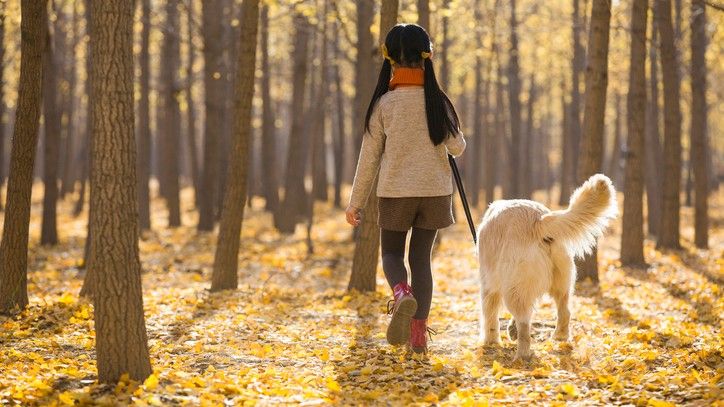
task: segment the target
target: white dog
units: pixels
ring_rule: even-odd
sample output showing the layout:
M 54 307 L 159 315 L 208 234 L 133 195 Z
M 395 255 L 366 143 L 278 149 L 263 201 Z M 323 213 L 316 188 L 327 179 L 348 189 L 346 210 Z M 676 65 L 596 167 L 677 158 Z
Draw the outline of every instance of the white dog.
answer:
M 515 340 L 517 329 L 517 351 L 514 359 L 529 359 L 532 355 L 530 348 L 530 328 L 532 311 L 536 300 L 547 292 L 555 300 L 557 308 L 557 321 L 554 338 L 560 340 L 567 340 L 569 336 L 569 301 L 573 291 L 576 273 L 574 258 L 582 256 L 589 252 L 606 228 L 610 219 L 618 215 L 615 191 L 610 179 L 601 173 L 591 177 L 571 195 L 569 206 L 566 210 L 552 211 L 543 205 L 529 200 L 508 200 L 496 201 L 490 205 L 478 230 L 482 310 L 481 321 L 481 335 L 486 345 L 499 343 L 499 331 L 498 312 L 502 300 L 513 316 L 511 323 L 511 338 Z

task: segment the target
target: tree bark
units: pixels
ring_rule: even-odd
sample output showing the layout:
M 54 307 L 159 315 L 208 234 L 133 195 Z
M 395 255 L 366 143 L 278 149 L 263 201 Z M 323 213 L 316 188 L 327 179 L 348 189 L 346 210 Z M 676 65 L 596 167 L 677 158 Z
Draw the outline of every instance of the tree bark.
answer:
M 180 57 L 178 0 L 168 0 L 165 7 L 166 21 L 161 52 L 161 70 L 162 92 L 161 98 L 163 106 L 164 122 L 163 131 L 160 135 L 163 141 L 160 153 L 161 165 L 161 179 L 165 186 L 165 196 L 168 213 L 168 227 L 177 227 L 181 225 L 180 213 L 179 168 L 180 114 L 180 110 L 178 97 L 180 92 L 177 74 L 180 67 Z
M 336 208 L 341 208 L 341 193 L 344 176 L 345 161 L 347 145 L 347 139 L 345 127 L 345 98 L 342 86 L 340 70 L 340 46 L 339 35 L 333 36 L 333 61 L 330 67 L 333 80 L 335 87 L 334 96 L 335 110 L 335 127 L 333 133 L 334 167 L 334 192 L 333 203 Z M 339 30 L 339 22 L 335 22 L 335 31 Z
M 325 0 L 322 9 L 322 15 L 319 20 L 322 25 L 320 39 L 321 52 L 319 65 L 322 69 L 318 69 L 317 98 L 312 100 L 315 107 L 312 111 L 314 112 L 314 117 L 312 129 L 312 175 L 313 185 L 311 205 L 309 210 L 313 212 L 313 200 L 324 202 L 328 201 L 327 160 L 326 126 L 328 113 L 327 104 L 329 92 L 329 84 L 327 72 L 324 68 L 328 63 L 328 34 L 326 16 L 329 1 Z
M 625 266 L 644 266 L 643 201 L 643 179 L 645 156 L 646 152 L 644 144 L 645 140 L 646 80 L 645 70 L 646 56 L 646 32 L 648 4 L 648 0 L 634 0 L 632 8 L 631 21 L 631 43 L 629 77 L 629 91 L 627 99 L 627 146 L 625 158 L 625 173 L 623 219 L 621 245 L 621 263 Z
M 376 274 L 379 255 L 379 246 L 380 232 L 377 224 L 378 212 L 378 199 L 376 194 L 377 184 L 376 178 L 362 216 L 362 223 L 356 238 L 352 267 L 348 290 L 369 291 L 374 291 L 376 287 Z M 383 0 L 380 9 L 380 36 L 378 40 L 379 45 L 383 44 L 387 33 L 397 22 L 399 6 L 399 0 Z M 368 83 L 366 87 L 371 88 L 372 84 Z M 381 67 L 381 61 L 376 66 Z M 362 52 L 361 48 L 358 52 Z
M 506 198 L 517 198 L 521 196 L 520 186 L 522 182 L 522 173 L 518 170 L 523 158 L 521 156 L 521 112 L 520 91 L 521 87 L 520 80 L 518 56 L 518 39 L 517 34 L 516 1 L 511 0 L 510 32 L 511 34 L 510 40 L 511 44 L 508 63 L 508 91 L 510 115 L 511 141 L 509 159 L 509 175 L 511 182 Z
M 234 129 L 233 150 L 230 156 L 229 171 L 224 199 L 213 269 L 211 291 L 236 288 L 238 283 L 238 256 L 241 230 L 247 191 L 248 152 L 249 140 L 251 136 L 251 116 L 254 79 L 259 11 L 259 0 L 244 0 L 243 5 L 241 29 L 239 40 L 240 47 L 238 57 L 237 86 L 235 94 Z
M 46 40 L 43 58 L 43 78 L 42 82 L 44 126 L 45 128 L 43 175 L 44 191 L 41 230 L 41 244 L 49 246 L 58 244 L 57 221 L 58 179 L 59 147 L 61 127 L 61 119 L 58 101 L 58 64 L 53 48 L 52 38 L 49 28 L 46 32 Z
M 646 164 L 647 223 L 648 233 L 653 236 L 659 236 L 662 206 L 662 192 L 663 188 L 660 170 L 663 165 L 663 161 L 659 125 L 659 100 L 657 51 L 658 47 L 658 32 L 655 17 L 651 25 L 651 45 L 649 49 L 649 57 L 650 75 L 649 82 L 650 88 L 646 116 L 646 137 L 645 144 L 647 152 L 645 156 Z M 656 15 L 657 2 L 652 2 L 652 8 Z
M 519 195 L 524 198 L 529 199 L 532 194 L 534 185 L 533 178 L 534 180 L 533 167 L 534 160 L 533 153 L 533 146 L 536 141 L 536 137 L 534 133 L 534 117 L 536 97 L 535 73 L 531 73 L 529 90 L 528 95 L 526 121 L 525 139 L 521 147 L 520 175 L 519 190 Z
M 187 20 L 186 28 L 187 50 L 186 75 L 185 97 L 186 101 L 186 140 L 188 147 L 189 162 L 191 179 L 194 190 L 194 206 L 198 207 L 200 191 L 200 183 L 198 157 L 198 151 L 196 137 L 196 105 L 193 96 L 195 53 L 193 28 L 194 24 L 194 0 L 189 0 L 186 14 Z
M 680 248 L 680 212 L 680 195 L 682 162 L 681 151 L 681 123 L 679 67 L 672 23 L 671 12 L 671 0 L 659 0 L 655 10 L 658 30 L 660 35 L 661 63 L 663 78 L 664 102 L 664 160 L 663 177 L 666 181 L 663 186 L 663 196 L 661 226 L 657 247 L 676 249 Z
M 261 10 L 261 24 L 260 33 L 261 69 L 262 73 L 261 84 L 261 94 L 263 106 L 262 113 L 262 155 L 263 183 L 265 202 L 265 209 L 273 213 L 278 209 L 279 203 L 279 182 L 278 178 L 276 134 L 275 116 L 273 106 L 273 101 L 271 95 L 271 84 L 272 74 L 269 61 L 269 5 L 263 4 Z
M 288 234 L 294 233 L 297 223 L 306 216 L 306 191 L 304 183 L 304 176 L 306 172 L 307 156 L 309 141 L 305 133 L 305 99 L 308 62 L 310 32 L 312 28 L 306 16 L 298 13 L 295 17 L 295 26 L 296 30 L 293 54 L 293 89 L 291 113 L 292 121 L 289 139 L 284 194 L 284 198 L 275 216 L 275 223 L 278 230 L 283 233 Z
M 373 93 L 376 80 L 374 76 L 375 62 L 374 57 L 378 55 L 371 32 L 374 18 L 374 2 L 367 0 L 356 0 L 357 24 L 357 57 L 355 65 L 354 63 L 355 74 L 354 86 L 355 90 L 354 109 L 352 117 L 352 129 L 355 141 L 354 148 L 354 156 L 358 157 L 361 146 L 363 131 L 365 114 Z M 385 36 L 386 32 L 380 35 Z
M 614 139 L 612 145 L 612 150 L 609 158 L 608 167 L 606 172 L 611 180 L 612 179 L 616 187 L 621 188 L 621 182 L 620 175 L 622 146 L 621 145 L 623 141 L 621 131 L 621 95 L 617 92 L 614 99 L 615 110 L 614 127 L 613 125 Z
M 689 160 L 693 170 L 695 199 L 695 215 L 694 219 L 695 233 L 694 241 L 696 246 L 704 249 L 708 247 L 708 214 L 709 174 L 707 166 L 709 153 L 707 129 L 707 110 L 706 93 L 707 83 L 706 50 L 707 46 L 706 29 L 706 3 L 702 0 L 693 0 L 691 7 L 691 82 L 692 102 L 690 126 L 691 147 Z
M 566 205 L 571 192 L 571 188 L 577 178 L 576 175 L 580 150 L 581 134 L 581 129 L 580 108 L 581 104 L 580 81 L 581 72 L 583 71 L 585 62 L 585 52 L 581 43 L 581 33 L 582 25 L 585 25 L 585 17 L 580 16 L 580 0 L 573 0 L 572 30 L 573 51 L 571 85 L 571 100 L 569 107 L 567 141 L 563 149 L 563 170 L 565 171 L 562 175 L 560 200 L 559 204 Z M 586 8 L 584 3 L 584 13 Z
M 429 0 L 417 0 L 417 7 L 418 17 L 417 24 L 421 26 L 426 30 L 430 31 L 430 11 Z M 386 32 L 382 33 L 381 31 L 381 36 L 385 36 Z
M 224 82 L 221 76 L 221 68 L 223 49 L 223 45 L 220 40 L 222 33 L 222 0 L 203 0 L 202 5 L 202 30 L 204 42 L 203 52 L 204 58 L 205 113 L 204 132 L 203 169 L 200 185 L 201 189 L 199 204 L 199 221 L 197 227 L 199 231 L 213 231 L 215 220 L 215 208 L 217 189 L 219 165 L 218 158 L 223 106 L 223 94 Z
M 91 239 L 89 271 L 97 274 L 94 301 L 98 379 L 100 383 L 116 383 L 125 372 L 132 380 L 143 381 L 151 372 L 144 318 L 138 246 L 136 158 L 134 134 L 133 59 L 133 3 L 120 0 L 92 0 L 91 31 L 92 72 L 90 78 L 94 104 L 92 121 L 93 129 L 91 184 Z
M 73 3 L 72 8 L 73 10 L 70 46 L 70 62 L 68 68 L 68 74 L 67 120 L 65 135 L 64 160 L 62 168 L 60 194 L 61 199 L 75 191 L 75 175 L 77 167 L 77 163 L 74 159 L 76 154 L 76 128 L 77 100 L 76 96 L 77 82 L 77 76 L 75 52 L 80 37 L 78 27 L 78 8 L 76 3 Z
M 151 229 L 150 210 L 150 192 L 149 188 L 150 174 L 151 150 L 150 111 L 150 103 L 149 99 L 150 89 L 150 63 L 149 44 L 151 24 L 151 5 L 150 0 L 141 0 L 142 16 L 141 48 L 139 57 L 140 71 L 140 97 L 138 107 L 139 116 L 138 127 L 138 178 L 139 226 L 142 231 Z
M 581 141 L 580 159 L 578 165 L 578 182 L 581 183 L 594 174 L 601 171 L 603 155 L 603 139 L 607 84 L 608 80 L 608 58 L 611 10 L 611 3 L 607 0 L 594 0 L 591 13 L 591 20 L 588 44 L 588 61 L 586 71 L 585 106 L 583 122 L 583 137 Z M 598 280 L 597 251 L 595 246 L 591 253 L 578 263 L 578 273 L 577 277 L 579 281 L 589 278 L 597 284 Z
M 6 128 L 5 117 L 6 107 L 4 99 L 5 89 L 5 78 L 4 69 L 0 69 L 0 211 L 4 210 L 4 202 L 2 198 L 2 191 L 5 181 L 5 140 Z M 0 61 L 5 61 L 5 44 L 4 39 L 6 12 L 7 3 L 3 2 L 0 2 Z
M 7 191 L 8 191 L 2 238 L 0 245 L 0 314 L 14 313 L 25 308 L 28 304 L 27 285 L 27 258 L 31 195 L 35 154 L 38 136 L 41 103 L 42 59 L 46 41 L 47 23 L 46 0 L 21 0 L 21 58 L 17 108 L 13 133 Z

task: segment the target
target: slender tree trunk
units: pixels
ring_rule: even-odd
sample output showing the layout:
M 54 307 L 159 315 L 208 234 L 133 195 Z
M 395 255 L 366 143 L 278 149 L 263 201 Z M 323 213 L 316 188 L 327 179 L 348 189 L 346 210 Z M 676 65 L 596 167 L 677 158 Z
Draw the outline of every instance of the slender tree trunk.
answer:
M 429 32 L 430 28 L 430 11 L 429 0 L 417 0 L 417 5 L 418 17 L 417 24 L 421 26 Z M 383 37 L 387 33 L 380 33 Z
M 326 137 L 328 110 L 327 106 L 329 93 L 329 84 L 327 72 L 324 68 L 328 63 L 328 24 L 326 18 L 328 6 L 328 1 L 324 0 L 324 4 L 320 21 L 322 25 L 322 30 L 320 38 L 321 54 L 320 67 L 318 75 L 318 81 L 317 90 L 318 98 L 311 102 L 315 104 L 314 115 L 312 158 L 313 200 L 324 202 L 328 201 L 327 160 L 327 148 Z M 313 211 L 313 203 L 309 210 Z
M 35 154 L 38 136 L 41 101 L 42 68 L 47 29 L 47 13 L 45 0 L 21 0 L 21 56 L 17 106 L 11 151 L 7 203 L 0 246 L 0 314 L 14 313 L 25 308 L 28 304 L 27 285 L 27 258 L 31 195 Z
M 58 102 L 58 69 L 57 60 L 54 53 L 52 37 L 48 28 L 46 32 L 46 40 L 43 58 L 43 111 L 45 130 L 43 176 L 44 188 L 42 221 L 41 228 L 41 245 L 53 245 L 58 244 L 57 221 L 57 214 L 58 186 L 57 179 L 59 156 L 59 147 L 61 127 L 61 120 Z
M 706 29 L 706 5 L 704 0 L 693 0 L 691 7 L 691 76 L 692 110 L 690 123 L 691 147 L 690 164 L 693 168 L 695 197 L 695 237 L 694 242 L 698 248 L 708 248 L 708 213 L 709 175 L 707 164 L 709 153 L 707 129 L 707 112 L 706 93 L 707 83 L 706 50 L 707 46 Z
M 565 206 L 568 202 L 570 194 L 570 189 L 566 190 L 564 187 L 566 178 L 570 172 L 569 166 L 572 164 L 570 159 L 566 157 L 570 157 L 568 149 L 570 148 L 570 107 L 566 100 L 566 94 L 565 83 L 562 83 L 561 88 L 562 92 L 561 99 L 561 155 L 560 178 L 561 182 L 558 203 L 559 206 Z M 564 195 L 566 192 L 568 196 Z
M 197 226 L 199 231 L 213 231 L 215 220 L 214 210 L 216 201 L 219 165 L 218 156 L 223 106 L 224 102 L 223 97 L 224 83 L 221 76 L 221 68 L 223 49 L 223 45 L 220 40 L 222 33 L 222 0 L 202 0 L 202 15 L 203 21 L 202 28 L 204 43 L 203 51 L 204 59 L 205 114 L 204 133 L 203 170 L 200 184 L 201 190 L 199 203 L 199 222 Z
M 508 71 L 508 91 L 510 115 L 511 139 L 509 159 L 509 176 L 511 181 L 508 198 L 517 198 L 521 196 L 521 191 L 520 187 L 522 178 L 519 168 L 522 162 L 521 151 L 521 113 L 520 90 L 521 89 L 518 58 L 518 39 L 517 34 L 516 1 L 511 0 L 510 32 L 511 34 L 510 40 L 511 46 L 509 54 Z
M 4 99 L 5 89 L 5 80 L 4 69 L 0 68 L 0 211 L 4 210 L 4 203 L 2 197 L 2 191 L 5 181 L 5 140 L 6 128 L 5 117 L 6 107 Z M 0 2 L 0 61 L 5 61 L 5 48 L 4 35 L 7 3 L 4 2 Z
M 594 0 L 591 13 L 591 20 L 588 44 L 588 61 L 586 71 L 586 95 L 583 125 L 583 138 L 581 144 L 581 159 L 578 164 L 578 180 L 580 184 L 589 177 L 602 170 L 604 120 L 605 114 L 607 84 L 609 39 L 610 31 L 611 3 L 606 0 Z M 578 263 L 578 273 L 577 277 L 579 281 L 588 278 L 597 283 L 598 279 L 597 251 L 595 247 L 591 254 Z
M 235 95 L 233 151 L 230 155 L 229 171 L 224 199 L 213 269 L 211 291 L 217 291 L 225 289 L 236 289 L 238 282 L 238 256 L 241 230 L 247 191 L 248 152 L 249 140 L 251 136 L 251 117 L 255 67 L 259 10 L 259 0 L 244 0 L 243 5 L 241 29 L 239 40 L 240 45 Z
M 187 22 L 186 26 L 187 48 L 186 81 L 185 93 L 186 105 L 186 141 L 188 144 L 188 150 L 191 180 L 194 190 L 194 206 L 198 207 L 200 188 L 199 166 L 198 159 L 198 151 L 196 139 L 196 105 L 193 96 L 195 53 L 193 37 L 194 13 L 194 0 L 189 0 L 187 10 Z
M 528 95 L 526 122 L 525 139 L 522 144 L 521 149 L 521 153 L 519 191 L 520 196 L 526 198 L 530 198 L 533 191 L 534 178 L 533 169 L 533 144 L 537 142 L 534 133 L 534 108 L 536 100 L 536 93 L 535 74 L 531 73 L 529 90 Z
M 620 168 L 621 170 L 621 152 L 623 139 L 621 132 L 621 95 L 616 92 L 614 100 L 615 109 L 614 130 L 614 138 L 612 146 L 612 150 L 609 159 L 608 167 L 606 172 L 613 181 L 615 185 L 619 188 L 621 187 Z
M 93 64 L 90 80 L 93 96 L 93 130 L 91 184 L 91 239 L 89 271 L 97 275 L 94 300 L 96 335 L 96 354 L 99 383 L 116 383 L 125 372 L 132 380 L 143 381 L 151 372 L 143 310 L 141 271 L 138 248 L 136 157 L 134 136 L 133 57 L 133 3 L 120 0 L 93 0 L 91 16 L 91 48 Z
M 178 0 L 168 0 L 165 7 L 166 15 L 166 21 L 161 52 L 161 71 L 163 110 L 165 125 L 163 131 L 160 135 L 164 140 L 160 154 L 162 177 L 166 186 L 166 201 L 168 212 L 168 227 L 177 227 L 181 225 L 180 213 L 179 168 L 180 114 L 180 110 L 178 97 L 180 92 L 177 74 L 180 67 L 179 21 L 178 10 Z
M 356 241 L 348 290 L 369 291 L 374 291 L 376 287 L 376 273 L 379 256 L 379 246 L 380 232 L 377 224 L 378 212 L 378 199 L 376 194 L 377 180 L 375 181 L 362 216 L 362 221 Z M 385 35 L 397 22 L 399 6 L 399 0 L 383 0 L 380 9 L 380 30 L 379 45 L 384 44 Z M 371 82 L 366 86 L 371 87 Z
M 275 223 L 280 232 L 288 234 L 294 233 L 296 225 L 305 215 L 306 190 L 304 184 L 304 176 L 306 172 L 307 155 L 309 141 L 305 134 L 305 109 L 304 105 L 306 89 L 305 81 L 307 76 L 308 60 L 311 25 L 305 16 L 298 14 L 294 17 L 296 30 L 293 55 L 292 59 L 294 64 L 292 106 L 291 110 L 292 122 L 289 138 L 284 198 L 280 206 L 280 210 L 275 214 Z
M 569 107 L 569 117 L 568 148 L 567 150 L 569 163 L 568 168 L 571 172 L 562 179 L 561 192 L 562 204 L 566 204 L 571 192 L 571 188 L 577 179 L 576 173 L 579 166 L 578 161 L 580 153 L 580 145 L 582 136 L 581 129 L 580 107 L 582 107 L 580 89 L 580 77 L 585 65 L 585 51 L 581 43 L 581 32 L 584 25 L 585 27 L 585 16 L 582 18 L 580 14 L 580 0 L 573 0 L 572 30 L 573 50 L 571 85 L 571 101 Z M 586 8 L 584 3 L 584 15 Z
M 340 51 L 339 36 L 335 35 L 333 38 L 333 57 L 334 61 L 331 66 L 332 73 L 331 73 L 335 87 L 334 102 L 335 100 L 335 123 L 336 127 L 333 133 L 334 165 L 334 195 L 333 202 L 335 207 L 339 208 L 342 206 L 341 201 L 341 197 L 342 183 L 344 179 L 345 158 L 345 154 L 347 146 L 346 139 L 347 141 L 345 126 L 345 98 L 342 86 L 340 71 Z M 335 31 L 339 30 L 339 22 L 335 22 Z
M 354 148 L 354 157 L 358 157 L 361 146 L 363 132 L 365 114 L 372 96 L 376 82 L 374 68 L 375 70 L 374 56 L 378 55 L 371 32 L 374 18 L 374 2 L 367 0 L 355 0 L 357 16 L 357 59 L 354 65 L 355 73 L 355 78 L 354 85 L 355 90 L 354 109 L 352 117 L 352 133 L 355 141 Z M 386 32 L 380 35 L 386 35 Z
M 449 91 L 450 80 L 449 57 L 448 53 L 451 43 L 449 33 L 449 19 L 447 11 L 450 6 L 450 0 L 443 0 L 441 5 L 442 9 L 441 11 L 442 15 L 442 30 L 441 52 L 439 52 L 440 68 L 440 84 L 445 91 Z
M 273 106 L 273 101 L 271 95 L 271 85 L 272 73 L 270 68 L 269 55 L 269 5 L 263 4 L 261 10 L 261 24 L 260 33 L 261 39 L 260 43 L 262 76 L 261 81 L 261 95 L 263 104 L 262 117 L 262 152 L 263 164 L 262 162 L 264 196 L 266 201 L 265 208 L 273 213 L 278 209 L 279 203 L 279 182 L 277 173 L 278 169 L 277 162 L 277 153 L 275 117 Z
M 495 127 L 496 133 L 492 141 L 492 150 L 495 156 L 503 159 L 491 161 L 496 163 L 494 173 L 497 184 L 501 186 L 502 197 L 509 196 L 510 183 L 507 169 L 505 165 L 509 151 L 508 147 L 506 115 L 505 94 L 504 75 L 500 57 L 499 50 L 496 49 L 497 76 L 496 93 Z
M 644 252 L 643 211 L 643 178 L 646 149 L 644 144 L 645 140 L 646 80 L 645 70 L 646 54 L 646 32 L 648 4 L 648 0 L 634 0 L 632 8 L 631 21 L 631 43 L 629 77 L 629 90 L 627 100 L 627 145 L 625 171 L 623 220 L 621 244 L 621 263 L 626 266 L 641 266 L 645 265 Z
M 666 181 L 663 186 L 663 200 L 660 235 L 656 246 L 660 248 L 680 249 L 679 234 L 681 175 L 682 164 L 680 90 L 679 65 L 678 61 L 671 15 L 671 0 L 660 0 L 655 9 L 658 31 L 659 29 L 661 52 L 661 64 L 663 76 L 664 102 L 664 160 L 663 177 Z
M 661 175 L 659 171 L 663 164 L 662 150 L 660 138 L 659 121 L 659 100 L 657 51 L 658 47 L 658 31 L 656 22 L 654 17 L 651 26 L 651 45 L 649 49 L 649 68 L 650 75 L 649 82 L 650 88 L 646 114 L 647 119 L 645 144 L 647 152 L 645 156 L 646 164 L 646 172 L 647 218 L 648 234 L 654 236 L 659 236 L 662 206 L 662 193 L 663 188 Z M 657 2 L 652 2 L 652 8 L 656 15 Z
M 76 217 L 81 214 L 85 205 L 86 185 L 89 180 L 89 172 L 91 164 L 91 107 L 92 101 L 88 82 L 86 82 L 86 111 L 85 136 L 83 143 L 81 162 L 81 171 L 80 178 L 81 186 L 79 196 L 73 212 Z M 84 4 L 85 8 L 86 33 L 89 37 L 89 24 L 91 11 L 90 0 L 85 0 Z M 91 70 L 92 57 L 90 50 L 90 43 L 88 42 L 86 53 L 86 74 L 88 77 Z
M 68 77 L 67 120 L 65 135 L 64 162 L 62 168 L 62 181 L 60 191 L 60 197 L 63 198 L 69 194 L 73 193 L 75 188 L 75 179 L 74 175 L 76 168 L 76 163 L 74 159 L 76 152 L 76 108 L 77 104 L 76 100 L 77 76 L 75 52 L 80 37 L 78 27 L 78 8 L 75 2 L 72 6 L 73 10 L 70 46 L 70 62 L 68 68 Z
M 151 24 L 151 5 L 150 0 L 141 0 L 142 16 L 141 48 L 139 57 L 140 71 L 140 97 L 138 107 L 139 116 L 138 127 L 138 186 L 139 226 L 142 231 L 151 229 L 150 210 L 150 192 L 149 188 L 150 174 L 151 148 L 150 113 L 150 103 L 149 99 L 150 89 L 150 63 L 149 44 Z

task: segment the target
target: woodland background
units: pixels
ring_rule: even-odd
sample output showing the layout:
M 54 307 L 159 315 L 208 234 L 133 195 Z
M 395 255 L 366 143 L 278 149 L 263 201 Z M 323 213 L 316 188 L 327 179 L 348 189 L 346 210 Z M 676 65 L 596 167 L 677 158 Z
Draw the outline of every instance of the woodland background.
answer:
M 651 405 L 721 403 L 724 368 L 721 333 L 724 235 L 720 181 L 724 175 L 723 5 L 715 1 L 627 0 L 506 1 L 494 0 L 336 1 L 182 0 L 125 2 L 108 0 L 1 0 L 0 176 L 3 217 L 0 275 L 0 362 L 0 401 L 19 404 L 138 403 L 394 403 L 450 404 L 591 402 Z M 525 365 L 511 363 L 512 343 L 490 350 L 477 343 L 476 263 L 461 209 L 455 208 L 459 224 L 441 233 L 434 257 L 436 285 L 432 322 L 439 330 L 429 358 L 417 359 L 384 345 L 382 310 L 387 291 L 378 273 L 378 237 L 373 196 L 358 231 L 345 226 L 343 216 L 361 140 L 362 122 L 381 61 L 379 39 L 395 22 L 418 22 L 431 32 L 438 79 L 457 107 L 469 145 L 459 162 L 476 222 L 492 199 L 532 197 L 552 207 L 565 206 L 572 189 L 590 174 L 604 171 L 620 191 L 622 217 L 599 244 L 599 252 L 580 262 L 572 342 L 558 345 L 548 339 L 554 320 L 550 301 L 540 303 L 535 336 L 537 358 Z

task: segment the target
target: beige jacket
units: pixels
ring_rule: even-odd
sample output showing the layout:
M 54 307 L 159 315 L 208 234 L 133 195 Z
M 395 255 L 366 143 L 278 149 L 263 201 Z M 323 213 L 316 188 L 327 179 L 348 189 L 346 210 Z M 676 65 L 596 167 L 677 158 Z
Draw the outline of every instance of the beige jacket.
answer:
M 350 200 L 350 206 L 357 208 L 364 208 L 375 178 L 379 170 L 379 178 L 377 193 L 378 197 L 417 197 L 450 195 L 453 191 L 452 177 L 447 155 L 459 156 L 464 151 L 466 143 L 462 133 L 450 137 L 442 144 L 435 146 L 430 139 L 427 124 L 424 94 L 424 88 L 415 86 L 398 88 L 388 92 L 382 96 L 373 110 L 369 124 L 369 131 L 364 135 Z

